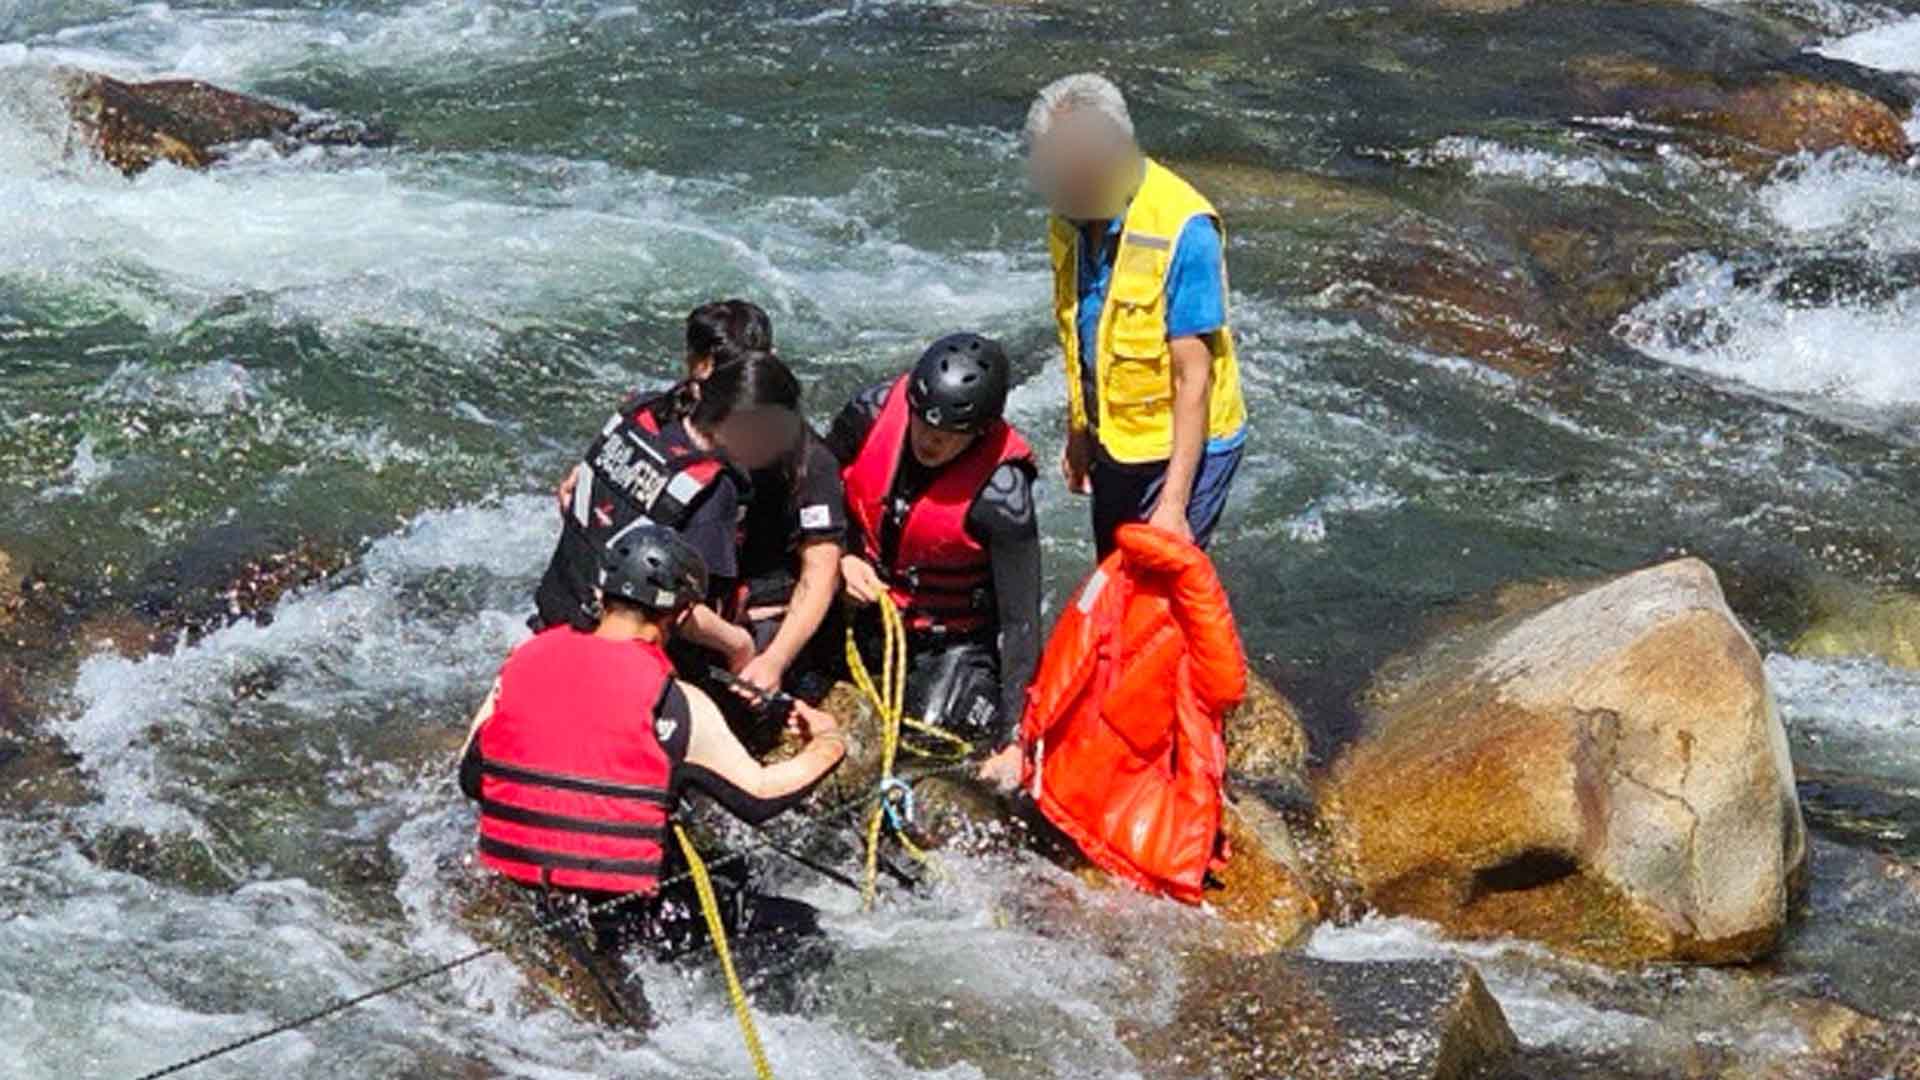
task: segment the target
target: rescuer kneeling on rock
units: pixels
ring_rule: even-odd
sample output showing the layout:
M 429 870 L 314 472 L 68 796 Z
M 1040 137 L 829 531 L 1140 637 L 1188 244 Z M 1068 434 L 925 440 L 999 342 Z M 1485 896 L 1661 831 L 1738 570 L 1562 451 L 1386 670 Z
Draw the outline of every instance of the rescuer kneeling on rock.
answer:
M 845 594 L 854 605 L 869 606 L 887 593 L 903 615 L 910 658 L 905 703 L 908 714 L 996 752 L 981 769 L 981 778 L 1008 788 L 1019 782 L 1020 757 L 1013 738 L 1040 649 L 1040 550 L 1033 492 L 1035 468 L 1027 442 L 1002 418 L 1011 378 L 1008 359 L 1000 344 L 974 334 L 953 334 L 933 344 L 908 374 L 866 389 L 841 411 L 827 440 L 842 463 L 850 522 L 850 551 L 841 563 Z
M 844 739 L 831 715 L 797 702 L 790 721 L 804 747 L 789 760 L 764 766 L 746 752 L 706 693 L 676 681 L 664 647 L 708 589 L 706 565 L 698 553 L 669 528 L 643 524 L 624 533 L 602 559 L 598 627 L 588 632 L 563 624 L 540 633 L 514 650 L 474 721 L 459 772 L 463 792 L 480 803 L 478 851 L 483 865 L 534 892 L 547 921 L 632 894 L 645 896 L 584 919 L 591 932 L 569 938 L 577 960 L 592 973 L 615 1011 L 637 1025 L 647 1022 L 645 997 L 617 960 L 632 945 L 669 959 L 707 941 L 701 910 L 687 885 L 662 889 L 669 831 L 687 788 L 698 788 L 745 822 L 757 825 L 799 802 L 846 754 Z M 750 949 L 763 945 L 782 952 L 818 932 L 815 910 L 795 900 L 753 895 L 738 881 L 721 905 L 723 924 Z

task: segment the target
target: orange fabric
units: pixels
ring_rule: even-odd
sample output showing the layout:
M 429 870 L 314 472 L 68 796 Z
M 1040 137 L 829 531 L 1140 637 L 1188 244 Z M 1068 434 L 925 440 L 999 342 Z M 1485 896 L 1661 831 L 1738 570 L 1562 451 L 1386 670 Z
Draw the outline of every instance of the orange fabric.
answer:
M 1126 525 L 1117 532 L 1117 548 L 1081 587 L 1058 621 L 1031 688 L 1020 735 L 1027 751 L 1026 784 L 1042 810 L 1096 865 L 1146 890 L 1196 904 L 1201 898 L 1204 876 L 1216 853 L 1226 756 L 1222 718 L 1246 695 L 1246 661 L 1227 597 L 1207 556 L 1195 546 L 1147 525 Z

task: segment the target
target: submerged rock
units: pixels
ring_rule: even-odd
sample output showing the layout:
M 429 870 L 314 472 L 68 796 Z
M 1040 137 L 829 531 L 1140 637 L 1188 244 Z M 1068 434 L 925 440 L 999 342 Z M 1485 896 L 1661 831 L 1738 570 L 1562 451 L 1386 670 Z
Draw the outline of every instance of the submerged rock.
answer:
M 1920 670 L 1920 596 L 1905 593 L 1874 596 L 1855 596 L 1823 614 L 1792 644 L 1791 651 L 1801 657 L 1873 657 L 1893 666 Z
M 1796 71 L 1773 70 L 1747 74 L 1717 75 L 1683 70 L 1629 57 L 1594 57 L 1574 62 L 1571 68 L 1578 92 L 1592 110 L 1611 116 L 1628 115 L 1694 134 L 1691 145 L 1706 156 L 1723 160 L 1746 172 L 1765 173 L 1780 157 L 1845 148 L 1894 161 L 1904 161 L 1912 151 L 1901 112 L 1880 97 L 1830 77 Z
M 1471 966 L 1453 961 L 1404 961 L 1346 964 L 1284 954 L 1271 954 L 1240 962 L 1195 965 L 1171 1025 L 1138 1034 L 1131 1040 L 1149 1075 L 1253 1080 L 1284 1076 L 1294 1080 L 1465 1080 L 1501 1063 L 1518 1047 L 1504 1014 Z
M 291 109 L 195 80 L 164 80 L 138 83 L 126 82 L 93 72 L 66 70 L 58 76 L 76 132 L 102 159 L 131 177 L 164 160 L 185 168 L 204 169 L 218 162 L 231 144 L 267 140 L 284 149 L 305 145 L 384 145 L 392 140 L 389 134 L 363 124 L 301 114 Z
M 1363 900 L 1380 911 L 1428 918 L 1468 937 L 1523 936 L 1602 963 L 1660 960 L 1738 962 L 1766 955 L 1779 940 L 1808 851 L 1785 735 L 1755 646 L 1728 609 L 1713 571 L 1690 558 L 1637 572 L 1432 645 L 1380 676 L 1369 698 L 1368 728 L 1322 783 L 1322 807 Z
M 12 556 L 4 550 L 0 550 L 0 628 L 4 628 L 15 619 L 23 603 L 22 590 L 25 576 L 24 567 L 16 564 Z

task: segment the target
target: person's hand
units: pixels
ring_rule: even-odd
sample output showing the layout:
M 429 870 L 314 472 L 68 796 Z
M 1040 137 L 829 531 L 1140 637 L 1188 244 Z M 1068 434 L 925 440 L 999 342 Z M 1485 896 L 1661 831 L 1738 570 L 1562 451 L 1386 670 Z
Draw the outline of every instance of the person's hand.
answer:
M 1024 763 L 1024 754 L 1018 742 L 1007 746 L 984 761 L 978 770 L 977 779 L 981 782 L 989 784 L 1003 792 L 1010 792 L 1020 785 Z
M 1185 506 L 1167 498 L 1163 495 L 1157 502 L 1146 523 L 1151 526 L 1172 534 L 1190 543 L 1194 541 Z
M 580 478 L 580 471 L 585 468 L 585 464 L 576 464 L 567 474 L 557 489 L 557 500 L 563 515 L 568 511 Z
M 839 720 L 829 713 L 795 698 L 792 712 L 788 721 L 789 728 L 809 741 L 824 736 L 842 734 Z
M 844 593 L 850 600 L 861 606 L 875 604 L 886 588 L 872 564 L 857 556 L 848 555 L 842 558 L 841 565 Z
M 1070 430 L 1061 455 L 1061 470 L 1069 493 L 1081 495 L 1092 494 L 1091 471 L 1093 452 L 1093 436 L 1089 430 L 1081 429 L 1076 431 Z
M 735 693 L 751 701 L 778 691 L 784 678 L 786 665 L 768 653 L 762 651 L 737 671 L 738 682 L 733 688 Z

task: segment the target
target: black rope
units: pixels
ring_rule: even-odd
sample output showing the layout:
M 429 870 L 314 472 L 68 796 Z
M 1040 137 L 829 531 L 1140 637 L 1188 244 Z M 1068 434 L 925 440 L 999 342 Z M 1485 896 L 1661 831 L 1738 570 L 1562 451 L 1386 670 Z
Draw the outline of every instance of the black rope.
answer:
M 586 922 L 593 916 L 613 912 L 639 899 L 651 898 L 657 891 L 692 879 L 690 871 L 657 883 L 655 891 L 624 894 L 551 921 L 539 923 L 496 944 L 484 946 L 434 966 L 400 977 L 360 994 L 338 1000 L 310 1012 L 224 1044 L 190 1058 L 138 1076 L 135 1080 L 157 1080 L 173 1076 L 272 1038 L 318 1023 L 367 1003 L 439 977 L 543 933 L 554 931 L 572 921 Z M 833 819 L 874 802 L 882 796 L 876 791 L 817 815 L 808 828 L 820 828 Z M 775 838 L 762 833 L 757 843 L 709 862 L 709 868 L 724 866 L 744 859 L 758 846 L 774 848 Z M 976 762 L 964 761 L 917 772 L 915 780 L 975 766 Z

